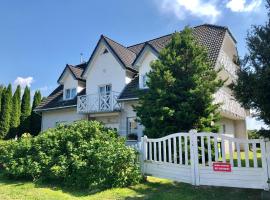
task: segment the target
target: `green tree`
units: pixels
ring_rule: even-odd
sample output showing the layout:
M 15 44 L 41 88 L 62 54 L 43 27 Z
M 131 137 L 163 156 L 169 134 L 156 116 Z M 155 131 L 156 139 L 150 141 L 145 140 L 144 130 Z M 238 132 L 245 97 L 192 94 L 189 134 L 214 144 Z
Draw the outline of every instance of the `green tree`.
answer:
M 21 123 L 20 128 L 20 135 L 26 132 L 30 133 L 30 127 L 31 105 L 31 100 L 30 91 L 29 87 L 26 86 L 24 90 L 24 93 L 22 98 L 21 107 L 21 115 L 20 119 Z
M 1 107 L 2 95 L 4 87 L 1 85 L 0 86 L 0 114 L 1 112 Z
M 12 88 L 11 84 L 9 84 L 6 90 L 3 91 L 2 98 L 1 108 L 0 123 L 0 138 L 2 139 L 6 138 L 7 135 L 10 129 L 11 110 L 12 106 Z
M 186 131 L 193 129 L 211 131 L 218 131 L 218 126 L 215 122 L 219 119 L 218 104 L 213 104 L 213 94 L 223 85 L 223 81 L 217 79 L 217 74 L 212 63 L 208 59 L 207 50 L 198 44 L 192 35 L 192 29 L 186 28 L 180 33 L 175 33 L 172 37 L 171 42 L 159 53 L 159 59 L 151 63 L 151 71 L 147 74 L 148 78 L 147 85 L 149 88 L 147 92 L 141 90 L 138 106 L 134 106 L 140 121 L 145 127 L 145 134 L 150 137 L 160 137 L 181 131 Z
M 238 100 L 245 108 L 252 109 L 256 111 L 256 115 L 255 115 L 258 119 L 263 120 L 265 124 L 270 125 L 270 55 L 270 1 L 267 0 L 268 16 L 268 21 L 264 25 L 252 26 L 250 31 L 248 32 L 246 42 L 247 40 L 247 48 L 248 52 L 245 58 L 242 62 L 241 70 L 239 71 L 238 76 L 239 77 L 237 83 L 232 86 L 235 95 Z
M 34 95 L 33 104 L 32 103 L 31 120 L 31 129 L 30 133 L 33 135 L 38 135 L 41 130 L 41 118 L 40 114 L 35 113 L 34 110 L 41 102 L 42 98 L 40 91 L 36 91 Z
M 19 130 L 18 129 L 20 124 L 21 108 L 21 89 L 20 85 L 18 85 L 15 92 L 14 93 L 12 99 L 12 112 L 10 124 L 10 130 L 8 136 L 8 138 L 13 138 L 17 135 Z

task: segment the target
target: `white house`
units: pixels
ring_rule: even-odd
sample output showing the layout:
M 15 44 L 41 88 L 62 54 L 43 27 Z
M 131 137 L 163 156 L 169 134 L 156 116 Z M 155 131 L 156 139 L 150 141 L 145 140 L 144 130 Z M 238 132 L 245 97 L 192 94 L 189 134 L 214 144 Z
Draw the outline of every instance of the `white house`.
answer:
M 54 127 L 59 123 L 70 123 L 81 119 L 96 120 L 103 122 L 106 126 L 116 128 L 120 134 L 134 140 L 138 136 L 139 139 L 143 134 L 143 126 L 136 122 L 136 112 L 134 112 L 133 107 L 138 101 L 137 90 L 146 88 L 146 74 L 150 69 L 150 62 L 157 59 L 159 52 L 167 45 L 171 38 L 172 34 L 171 34 L 126 47 L 102 35 L 101 36 L 88 62 L 74 66 L 70 65 L 66 66 L 58 81 L 59 86 L 35 109 L 42 114 L 42 130 Z M 233 98 L 231 90 L 227 87 L 231 82 L 237 79 L 237 71 L 239 67 L 236 63 L 238 56 L 236 45 L 236 41 L 227 27 L 205 24 L 199 26 L 193 27 L 193 33 L 198 42 L 207 48 L 210 59 L 217 69 L 223 68 L 218 74 L 221 78 L 227 81 L 223 88 L 215 94 L 215 102 L 222 102 L 221 112 L 222 118 L 219 123 L 221 127 L 220 132 L 235 137 L 242 138 L 246 138 L 246 117 L 249 113 Z

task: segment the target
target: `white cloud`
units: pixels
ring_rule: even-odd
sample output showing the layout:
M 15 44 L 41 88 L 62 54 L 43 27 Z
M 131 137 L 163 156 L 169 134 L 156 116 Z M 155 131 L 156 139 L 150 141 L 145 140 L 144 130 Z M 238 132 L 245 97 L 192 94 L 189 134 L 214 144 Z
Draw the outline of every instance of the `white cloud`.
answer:
M 226 7 L 230 9 L 231 11 L 236 12 L 249 12 L 253 11 L 261 5 L 262 1 L 263 0 L 252 0 L 249 2 L 248 2 L 245 0 L 229 0 L 226 5 Z
M 205 1 L 201 0 L 162 0 L 161 3 L 158 1 L 159 5 L 161 5 L 161 10 L 166 13 L 173 13 L 179 19 L 184 19 L 188 14 L 201 18 L 205 21 L 209 21 L 212 23 L 216 22 L 217 19 L 221 12 L 217 7 L 216 5 L 216 1 L 212 0 Z
M 15 86 L 19 85 L 23 88 L 27 87 L 25 86 L 31 87 L 31 83 L 32 84 L 34 80 L 33 77 L 27 77 L 25 78 L 21 77 L 17 77 L 15 81 L 14 80 L 14 84 Z

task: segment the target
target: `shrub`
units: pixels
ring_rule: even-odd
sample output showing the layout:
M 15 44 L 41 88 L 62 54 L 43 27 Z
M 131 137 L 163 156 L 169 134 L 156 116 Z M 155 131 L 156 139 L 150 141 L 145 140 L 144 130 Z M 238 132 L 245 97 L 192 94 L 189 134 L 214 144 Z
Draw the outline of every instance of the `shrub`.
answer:
M 125 140 L 117 136 L 117 134 L 114 130 L 108 129 L 98 122 L 94 121 L 82 121 L 69 125 L 60 125 L 56 128 L 47 130 L 38 136 L 33 138 L 29 137 L 23 137 L 16 141 L 15 140 L 7 141 L 0 147 L 0 162 L 3 165 L 5 174 L 11 177 L 18 178 L 29 178 L 33 180 L 60 182 L 68 186 L 82 188 L 88 188 L 92 189 L 99 188 L 122 187 L 137 183 L 141 180 L 141 173 L 137 162 L 135 150 L 125 145 Z

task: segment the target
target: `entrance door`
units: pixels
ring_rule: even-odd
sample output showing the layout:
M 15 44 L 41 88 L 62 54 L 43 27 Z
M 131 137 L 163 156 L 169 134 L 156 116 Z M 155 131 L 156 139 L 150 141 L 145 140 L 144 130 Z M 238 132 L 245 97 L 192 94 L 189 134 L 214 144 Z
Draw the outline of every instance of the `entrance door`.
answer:
M 99 108 L 101 111 L 105 111 L 110 110 L 111 106 L 111 85 L 102 85 L 104 86 L 99 86 Z

